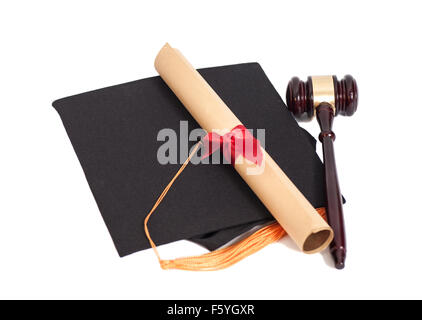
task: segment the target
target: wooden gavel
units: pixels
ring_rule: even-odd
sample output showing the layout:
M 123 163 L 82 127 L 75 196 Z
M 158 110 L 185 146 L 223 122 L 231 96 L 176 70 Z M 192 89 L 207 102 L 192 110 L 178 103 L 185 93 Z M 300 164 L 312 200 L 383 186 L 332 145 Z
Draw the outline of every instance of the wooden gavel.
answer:
M 353 115 L 357 111 L 358 95 L 358 91 L 355 79 L 351 75 L 347 75 L 340 81 L 337 80 L 336 76 L 310 76 L 305 83 L 296 77 L 292 78 L 288 84 L 286 96 L 288 108 L 298 120 L 311 120 L 315 115 L 319 124 L 321 131 L 319 138 L 323 147 L 323 154 L 325 169 L 326 190 L 327 204 L 327 215 L 328 221 L 334 232 L 334 238 L 330 246 L 330 250 L 335 262 L 336 269 L 343 269 L 345 265 L 346 251 L 346 241 L 343 214 L 342 198 L 339 186 L 335 161 L 334 146 L 335 135 L 332 129 L 334 116 L 339 114 L 349 116 Z

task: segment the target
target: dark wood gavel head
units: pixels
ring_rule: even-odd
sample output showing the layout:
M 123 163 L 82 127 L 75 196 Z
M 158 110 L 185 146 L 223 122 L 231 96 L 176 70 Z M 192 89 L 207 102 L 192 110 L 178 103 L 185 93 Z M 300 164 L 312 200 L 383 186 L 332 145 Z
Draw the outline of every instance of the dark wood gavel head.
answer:
M 297 77 L 292 78 L 288 85 L 286 94 L 287 104 L 288 108 L 298 120 L 309 121 L 314 117 L 316 109 L 321 103 L 329 103 L 333 108 L 335 116 L 339 114 L 341 115 L 350 116 L 356 113 L 358 101 L 358 91 L 355 79 L 350 75 L 346 75 L 342 80 L 338 81 L 336 76 L 312 76 L 308 77 L 306 83 Z

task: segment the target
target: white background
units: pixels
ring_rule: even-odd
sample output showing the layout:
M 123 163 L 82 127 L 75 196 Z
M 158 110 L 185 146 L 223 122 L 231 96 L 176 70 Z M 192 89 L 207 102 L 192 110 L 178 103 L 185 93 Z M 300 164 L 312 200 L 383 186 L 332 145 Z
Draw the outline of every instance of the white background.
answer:
M 420 1 L 103 1 L 17 1 L 0 3 L 0 298 L 191 298 L 248 299 L 333 298 L 422 298 L 421 211 L 421 124 L 422 59 L 421 40 L 422 22 Z M 290 77 L 320 74 L 351 74 L 357 79 L 360 92 L 358 111 L 353 117 L 335 119 L 337 162 L 342 191 L 348 200 L 345 210 L 349 250 L 346 269 L 341 271 L 334 269 L 327 254 L 305 255 L 293 249 L 287 238 L 266 248 L 229 269 L 217 272 L 161 271 L 152 250 L 148 250 L 119 259 L 58 114 L 50 105 L 54 99 L 102 87 L 156 75 L 153 65 L 154 57 L 166 41 L 182 51 L 196 68 L 258 61 L 282 97 Z M 169 258 L 201 253 L 206 251 L 190 242 L 183 241 L 160 247 L 162 255 Z M 315 121 L 305 126 L 316 136 L 319 130 Z

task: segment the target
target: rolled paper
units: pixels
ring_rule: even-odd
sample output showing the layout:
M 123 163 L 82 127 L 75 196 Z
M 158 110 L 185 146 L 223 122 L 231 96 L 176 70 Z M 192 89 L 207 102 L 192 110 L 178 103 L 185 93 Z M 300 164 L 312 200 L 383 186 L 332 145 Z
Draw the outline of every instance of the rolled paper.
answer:
M 322 218 L 266 151 L 262 147 L 263 161 L 259 164 L 243 159 L 232 164 L 236 170 L 301 250 L 306 253 L 316 253 L 326 248 L 333 239 L 333 232 L 329 225 Z M 160 51 L 155 60 L 155 68 L 161 77 L 203 129 L 209 132 L 227 132 L 242 124 L 217 94 L 179 51 L 166 44 Z M 251 174 L 251 169 L 255 169 L 255 174 Z

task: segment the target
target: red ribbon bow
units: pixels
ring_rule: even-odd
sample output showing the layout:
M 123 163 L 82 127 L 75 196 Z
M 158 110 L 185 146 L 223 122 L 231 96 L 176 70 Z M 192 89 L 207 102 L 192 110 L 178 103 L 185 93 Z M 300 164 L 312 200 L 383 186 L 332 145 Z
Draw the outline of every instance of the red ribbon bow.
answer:
M 205 147 L 205 153 L 201 159 L 204 159 L 210 156 L 219 149 L 222 149 L 224 158 L 228 161 L 230 161 L 233 166 L 237 157 L 241 155 L 246 159 L 256 164 L 261 165 L 263 158 L 263 154 L 260 143 L 243 125 L 238 125 L 229 132 L 222 136 L 214 132 L 210 132 L 202 139 Z

